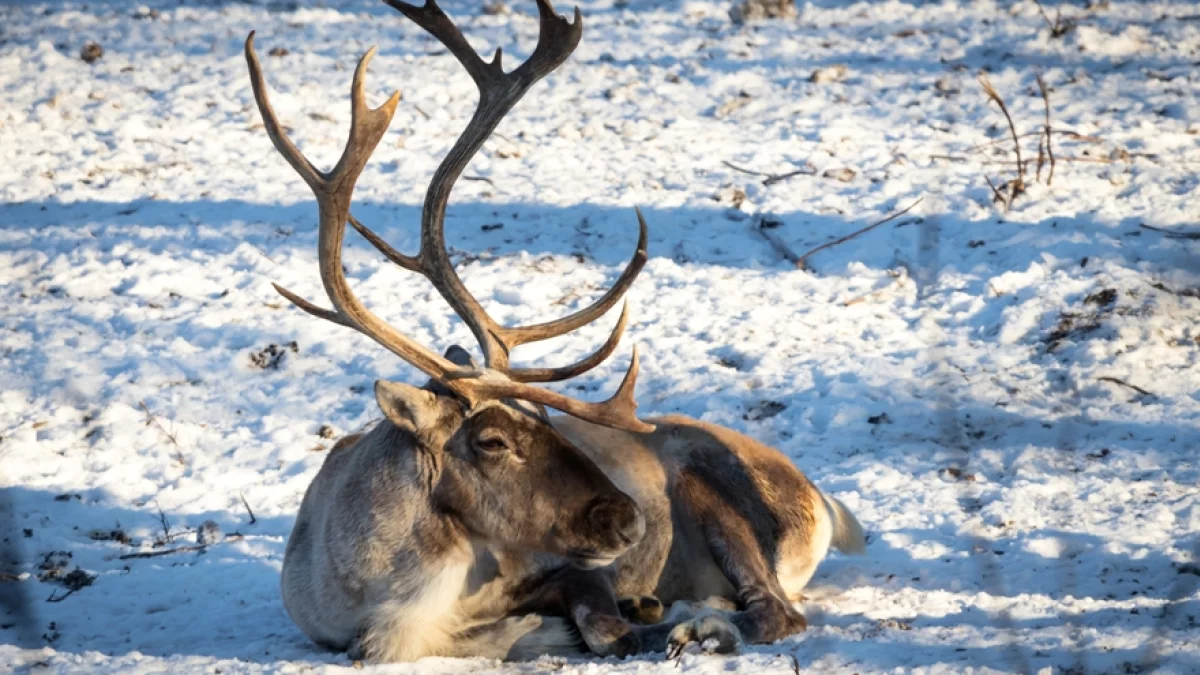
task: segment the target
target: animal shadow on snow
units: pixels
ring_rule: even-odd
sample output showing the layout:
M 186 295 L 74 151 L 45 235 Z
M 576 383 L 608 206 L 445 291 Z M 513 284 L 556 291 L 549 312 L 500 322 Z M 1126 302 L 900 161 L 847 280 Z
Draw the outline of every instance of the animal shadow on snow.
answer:
M 1135 473 L 1158 477 L 1152 458 L 1159 450 L 1170 455 L 1194 444 L 1198 431 L 1192 426 L 1117 420 L 1083 422 L 1067 433 L 1079 447 L 1063 446 L 1063 422 L 1025 417 L 991 406 L 965 401 L 953 412 L 970 439 L 961 447 L 949 447 L 932 427 L 927 438 L 912 438 L 913 431 L 896 432 L 895 442 L 934 448 L 916 458 L 897 451 L 879 459 L 901 473 L 931 475 L 931 467 L 964 464 L 960 475 L 929 478 L 955 484 L 960 491 L 959 506 L 969 519 L 982 518 L 980 534 L 954 517 L 936 528 L 887 528 L 886 519 L 870 537 L 866 559 L 834 558 L 819 570 L 813 595 L 822 596 L 821 584 L 832 575 L 842 587 L 871 586 L 896 592 L 913 589 L 929 596 L 929 609 L 885 620 L 837 613 L 835 596 L 816 623 L 838 628 L 801 643 L 799 655 L 817 659 L 824 650 L 855 649 L 843 635 L 860 633 L 866 641 L 920 642 L 919 657 L 900 649 L 882 657 L 867 649 L 857 653 L 864 661 L 884 668 L 942 663 L 1037 670 L 1048 665 L 1081 668 L 1073 672 L 1144 672 L 1157 664 L 1152 646 L 1159 635 L 1195 633 L 1200 627 L 1200 601 L 1195 600 L 1200 572 L 1152 544 L 1117 546 L 1121 541 L 1084 532 L 1044 527 L 1008 527 L 1007 512 L 1023 508 L 1006 500 L 1001 489 L 1013 462 L 1028 445 L 1061 449 L 1048 459 L 1022 462 L 1023 481 L 1070 485 L 1074 476 Z M 914 399 L 897 402 L 890 410 L 896 418 L 926 418 L 936 427 L 937 403 Z M 988 481 L 975 483 L 971 452 L 984 447 L 1006 459 L 983 467 Z M 1096 634 L 1149 634 L 1137 647 L 1113 647 Z M 1003 608 L 1011 598 L 1021 604 L 1019 617 L 979 608 L 981 593 Z M 1162 664 L 1193 673 L 1200 661 L 1183 653 Z M 1175 548 L 1200 556 L 1200 538 L 1193 534 L 1173 543 Z M 1153 492 L 1128 496 L 1135 506 L 1159 503 L 1168 497 Z M 825 490 L 853 490 L 860 486 L 836 480 L 820 481 Z M 1091 610 L 1089 599 L 1123 604 Z M 1063 492 L 1062 500 L 1086 500 L 1088 494 Z M 1001 647 L 977 647 L 992 636 Z M 1044 510 L 1060 506 L 1047 494 Z M 1175 483 L 1186 486 L 1189 475 L 1178 475 Z M 889 444 L 886 430 L 874 442 Z M 1059 614 L 1063 605 L 1083 608 Z M 929 635 L 943 635 L 930 646 Z M 1090 452 L 1102 440 L 1103 451 Z
M 159 513 L 151 503 L 138 510 L 108 507 L 109 496 L 100 488 L 65 494 L 16 487 L 6 493 L 11 529 L 5 540 L 24 549 L 24 565 L 17 568 L 33 576 L 23 582 L 33 627 L 10 625 L 0 635 L 3 642 L 18 643 L 18 631 L 44 632 L 41 640 L 64 652 L 94 650 L 113 655 L 137 652 L 158 656 L 197 655 L 262 662 L 295 659 L 337 662 L 346 658 L 309 642 L 287 618 L 280 600 L 279 575 L 286 538 L 295 519 L 288 517 L 260 517 L 251 525 L 245 513 L 212 512 L 191 514 Z M 187 551 L 148 558 L 122 560 L 119 556 L 140 551 L 162 551 L 195 543 L 193 531 L 203 520 L 215 520 L 226 534 L 241 533 L 245 539 L 222 541 L 200 552 Z M 737 498 L 728 502 L 736 517 L 748 522 L 766 522 L 770 509 L 753 481 L 738 481 Z M 758 554 L 767 560 L 776 560 L 778 541 L 762 528 L 754 528 Z M 95 576 L 91 583 L 68 594 L 64 577 L 77 569 Z M 717 493 L 730 488 L 707 472 L 696 475 Z M 164 536 L 164 520 L 176 538 L 160 545 L 144 545 Z M 642 658 L 656 662 L 663 657 L 647 654 Z
M 33 646 L 49 645 L 60 651 L 80 653 L 89 649 L 112 655 L 136 652 L 157 656 L 196 655 L 264 662 L 288 659 L 337 661 L 338 655 L 318 649 L 296 629 L 284 612 L 279 591 L 279 570 L 292 518 L 260 517 L 250 526 L 246 513 L 163 513 L 174 535 L 170 542 L 154 548 L 149 544 L 163 535 L 159 512 L 150 504 L 136 510 L 109 506 L 102 487 L 63 495 L 19 486 L 6 490 L 9 529 L 3 535 L 25 558 L 20 568 L 33 576 L 22 582 L 30 625 L 16 625 L 16 617 L 7 618 L 0 633 L 0 643 Z M 239 531 L 246 539 L 217 543 L 200 552 L 184 552 L 143 559 L 119 559 L 121 555 L 142 551 L 161 551 L 195 544 L 194 528 L 208 518 L 216 521 L 227 536 Z M 90 584 L 71 592 L 62 578 L 78 568 L 95 577 Z M 124 543 L 125 535 L 134 538 L 133 544 Z M 41 636 L 31 645 L 28 635 Z
M 54 494 L 19 487 L 10 491 L 15 515 L 13 530 L 26 552 L 30 572 L 52 551 L 71 552 L 70 562 L 101 576 L 61 602 L 46 602 L 57 584 L 29 582 L 36 627 L 64 651 L 99 648 L 110 653 L 195 654 L 263 661 L 287 658 L 336 661 L 342 656 L 324 652 L 309 643 L 288 620 L 279 601 L 278 573 L 291 518 L 265 518 L 249 529 L 238 513 L 165 514 L 173 524 L 193 526 L 210 516 L 228 532 L 241 528 L 250 539 L 217 545 L 205 552 L 123 561 L 114 558 L 129 548 L 88 538 L 89 531 L 120 526 L 153 531 L 158 517 L 152 509 L 111 508 L 98 490 L 59 502 Z M 0 222 L 10 233 L 26 229 L 26 253 L 51 259 L 116 256 L 132 268 L 147 256 L 185 259 L 198 253 L 224 255 L 233 292 L 260 293 L 283 267 L 309 267 L 315 250 L 314 208 L 310 202 L 288 205 L 212 200 L 59 203 L 52 201 L 0 205 Z M 1069 580 L 1101 578 L 1114 594 L 1154 593 L 1166 598 L 1175 572 L 1161 553 L 1137 560 L 1104 552 L 1101 539 L 1076 533 L 1035 531 L 963 559 L 919 560 L 876 539 L 867 559 L 829 558 L 817 572 L 816 585 L 854 586 L 867 569 L 897 574 L 892 582 L 881 576 L 868 584 L 908 584 L 927 590 L 951 590 L 951 579 L 976 579 L 982 570 L 996 570 L 1007 593 L 1043 593 L 1059 599 L 1071 591 Z M 628 257 L 637 233 L 632 209 L 584 205 L 569 207 L 465 202 L 452 204 L 446 227 L 451 246 L 466 242 L 455 256 L 461 265 L 511 264 L 507 256 L 589 257 L 616 270 Z M 1109 259 L 1168 272 L 1197 269 L 1185 244 L 1138 228 L 1135 222 L 1100 223 L 1086 216 L 1026 224 L 1003 222 L 989 227 L 986 247 L 957 246 L 959 232 L 971 234 L 971 228 L 949 226 L 943 215 L 940 260 L 961 270 L 994 266 L 992 251 L 1003 251 L 1008 269 L 1022 269 L 1051 255 L 1066 260 Z M 677 263 L 763 269 L 766 274 L 795 274 L 753 230 L 753 220 L 731 221 L 723 208 L 646 209 L 651 229 L 650 255 Z M 903 219 L 813 259 L 815 272 L 837 276 L 852 262 L 883 269 L 918 248 L 918 218 Z M 412 204 L 365 202 L 354 211 L 402 251 L 416 251 L 419 209 Z M 863 225 L 842 217 L 797 212 L 781 214 L 781 236 L 799 252 Z M 1143 437 L 1194 438 L 1194 428 L 1105 421 L 1084 431 L 1131 451 Z M 197 326 L 192 339 L 199 347 L 244 346 L 276 341 L 279 336 L 252 326 Z M 1039 443 L 1054 448 L 1056 432 L 1036 421 L 981 404 L 961 408 L 955 413 L 1003 430 L 1020 425 L 1048 436 Z M 978 609 L 950 616 L 913 616 L 913 626 L 986 625 L 1000 618 Z M 907 652 L 917 665 L 968 654 L 991 659 L 974 648 L 925 646 Z M 1146 617 L 1103 609 L 1070 619 L 1078 623 L 1156 625 Z M 1034 537 L 1062 539 L 1075 558 L 1046 559 L 1024 545 Z M 900 400 L 891 414 L 929 418 L 931 399 Z M 911 540 L 935 539 L 958 551 L 961 535 L 952 531 L 910 531 Z M 348 268 L 379 256 L 352 235 Z M 778 391 L 773 394 L 799 408 L 820 391 Z M 839 458 L 816 446 L 801 467 L 810 470 Z M 830 626 L 875 625 L 868 618 L 828 615 Z M 677 409 L 706 409 L 706 404 L 677 393 L 669 402 Z M 1101 648 L 1085 649 L 1084 660 L 1118 658 Z M 1169 620 L 1187 622 L 1195 603 L 1185 603 Z M 137 269 L 131 269 L 128 281 L 113 290 L 118 295 L 136 287 Z M 1016 626 L 1041 627 L 1055 618 L 1015 621 Z M 876 654 L 881 667 L 902 656 L 892 652 Z M 928 470 L 928 456 L 900 470 Z M 1000 309 L 967 320 L 989 323 Z M 800 638 L 802 653 L 821 642 Z M 980 556 L 993 556 L 994 565 L 980 567 Z M 823 488 L 838 491 L 838 484 L 818 480 Z M 1033 658 L 1037 647 L 1018 645 Z M 16 641 L 15 633 L 4 631 L 4 641 Z M 68 531 L 69 538 L 43 534 Z
M 131 266 L 130 254 L 193 256 L 198 253 L 237 254 L 242 259 L 231 262 L 231 273 L 276 270 L 295 255 L 306 261 L 316 255 L 316 204 L 297 179 L 296 194 L 302 201 L 286 205 L 235 200 L 186 200 L 136 199 L 132 201 L 81 200 L 67 203 L 51 200 L 0 204 L 0 227 L 14 234 L 24 230 L 26 244 L 11 236 L 13 247 L 52 256 L 130 251 L 120 258 Z M 939 264 L 963 271 L 994 265 L 1001 254 L 1009 271 L 1054 259 L 1074 264 L 1109 260 L 1200 272 L 1200 259 L 1184 241 L 1139 228 L 1140 219 L 1103 222 L 1088 215 L 1050 218 L 1030 224 L 997 219 L 993 222 L 967 222 L 950 213 L 936 216 Z M 566 257 L 617 267 L 629 259 L 638 234 L 633 208 L 593 205 L 549 206 L 525 202 L 504 203 L 453 201 L 449 207 L 444 228 L 453 259 L 459 266 L 521 255 Z M 759 219 L 715 203 L 713 207 L 642 208 L 649 226 L 648 256 L 688 264 L 783 271 L 792 267 L 757 233 Z M 852 262 L 871 268 L 920 267 L 929 239 L 922 240 L 925 218 L 908 216 L 812 257 L 806 263 L 815 274 L 842 274 Z M 773 233 L 798 254 L 868 225 L 872 217 L 792 211 L 770 214 L 779 224 Z M 419 247 L 420 207 L 414 204 L 364 200 L 354 202 L 353 213 L 400 251 L 414 253 Z M 347 234 L 347 265 L 379 255 L 354 232 Z M 113 291 L 121 293 L 136 285 L 133 276 Z M 911 200 L 898 197 L 892 208 L 907 206 Z
M 150 504 L 140 511 L 108 506 L 106 493 L 101 488 L 60 495 L 28 488 L 13 488 L 5 494 L 11 528 L 4 538 L 24 551 L 24 565 L 13 566 L 33 576 L 21 582 L 29 603 L 27 614 L 31 625 L 23 626 L 5 620 L 0 642 L 30 646 L 48 643 L 57 650 L 68 652 L 99 651 L 113 656 L 135 652 L 162 657 L 193 655 L 267 663 L 287 659 L 339 663 L 346 658 L 309 642 L 287 618 L 280 601 L 279 576 L 285 541 L 294 519 L 287 517 L 259 518 L 251 525 L 245 513 L 158 513 Z M 207 519 L 216 520 L 226 534 L 240 533 L 246 538 L 215 543 L 202 552 L 187 551 L 148 558 L 122 560 L 119 556 L 140 551 L 162 551 L 195 544 L 190 530 Z M 766 506 L 754 485 L 743 484 L 734 510 L 745 519 L 761 519 Z M 68 594 L 64 577 L 77 569 L 96 576 L 90 583 Z M 759 553 L 771 560 L 776 556 L 775 540 L 758 536 Z M 144 544 L 163 537 L 163 518 L 176 536 L 172 541 L 153 548 Z M 41 632 L 41 639 L 30 645 L 27 636 Z M 659 661 L 662 655 L 645 655 L 644 660 Z
M 887 531 L 914 545 L 942 544 L 947 554 L 931 558 L 912 558 L 913 547 L 893 545 L 875 537 L 868 548 L 873 575 L 859 582 L 891 589 L 911 588 L 937 596 L 940 592 L 970 596 L 984 592 L 999 601 L 1020 596 L 1046 596 L 1049 607 L 1043 616 L 1016 618 L 998 611 L 988 611 L 964 602 L 938 602 L 945 609 L 879 622 L 869 633 L 876 640 L 902 636 L 904 631 L 929 629 L 932 634 L 965 627 L 975 636 L 994 632 L 1004 647 L 987 649 L 965 645 L 976 640 L 953 639 L 935 649 L 943 651 L 945 659 L 978 665 L 991 661 L 998 667 L 1017 662 L 1033 665 L 1034 670 L 1052 664 L 1075 664 L 1088 672 L 1109 672 L 1127 667 L 1123 664 L 1147 664 L 1154 658 L 1148 642 L 1133 648 L 1116 648 L 1097 643 L 1091 635 L 1081 636 L 1095 629 L 1103 630 L 1187 633 L 1200 630 L 1200 602 L 1193 598 L 1200 578 L 1162 553 L 1151 550 L 1137 556 L 1106 551 L 1107 539 L 1083 533 L 1040 528 L 1005 538 L 971 538 L 948 527 L 936 530 L 900 529 Z M 1167 603 L 1148 607 L 1087 609 L 1062 614 L 1056 608 L 1076 598 L 1085 606 L 1088 600 L 1137 600 L 1140 596 Z M 824 615 L 825 625 L 853 628 L 862 623 L 863 617 Z M 1062 553 L 1052 558 L 1037 551 L 1037 543 L 1055 539 Z M 1013 630 L 1026 635 L 1044 632 L 1042 637 L 1017 639 Z M 1181 667 L 1188 657 L 1177 655 L 1170 665 Z M 939 662 L 922 658 L 922 664 Z
M 161 535 L 160 516 L 150 504 L 140 509 L 111 508 L 102 488 L 63 495 L 23 487 L 7 490 L 12 529 L 6 536 L 25 550 L 25 570 L 36 576 L 65 559 L 64 573 L 79 567 L 97 576 L 93 583 L 56 602 L 65 592 L 59 581 L 26 580 L 35 632 L 61 652 L 95 650 L 114 655 L 136 652 L 158 656 L 193 655 L 264 662 L 286 659 L 338 663 L 345 657 L 317 647 L 300 634 L 283 612 L 278 589 L 284 542 L 294 519 L 290 517 L 260 518 L 251 526 L 242 512 L 163 513 L 178 538 L 162 548 L 192 544 L 188 529 L 209 518 L 218 522 L 225 533 L 240 532 L 248 538 L 214 545 L 202 553 L 187 552 L 146 559 L 119 560 L 118 555 L 144 549 L 104 536 L 119 530 L 145 542 Z M 856 586 L 971 594 L 986 592 L 999 598 L 1017 595 L 1044 595 L 1053 600 L 1087 596 L 1097 579 L 1109 598 L 1124 599 L 1143 595 L 1167 599 L 1191 595 L 1184 586 L 1193 579 L 1157 551 L 1138 557 L 1107 552 L 1103 538 L 1081 533 L 1042 529 L 963 544 L 968 537 L 949 525 L 936 529 L 896 529 L 872 533 L 867 558 L 833 555 L 820 566 L 812 586 L 816 594 L 806 609 L 817 609 L 812 631 L 787 640 L 784 645 L 750 647 L 751 652 L 776 653 L 781 647 L 806 662 L 830 651 L 853 653 L 866 664 L 884 668 L 952 663 L 1004 665 L 1016 657 L 1027 663 L 1082 663 L 1091 672 L 1143 661 L 1147 650 L 1083 645 L 1077 649 L 1060 639 L 1006 644 L 1005 648 L 966 646 L 958 638 L 916 648 L 903 638 L 906 630 L 959 628 L 1037 630 L 1062 626 L 1149 628 L 1175 631 L 1195 629 L 1200 604 L 1193 600 L 1177 603 L 1165 617 L 1153 610 L 1101 609 L 1070 615 L 1014 619 L 972 607 L 943 613 L 921 613 L 888 625 L 857 614 L 836 614 L 837 593 Z M 735 505 L 746 519 L 763 501 L 750 485 Z M 912 551 L 930 543 L 942 545 L 947 553 L 935 558 L 913 558 Z M 1060 555 L 1052 558 L 1036 540 L 1057 539 Z M 761 553 L 770 560 L 776 554 L 770 538 L 757 540 Z M 19 643 L 17 625 L 0 632 L 3 643 Z M 837 481 L 821 482 L 826 489 L 838 490 Z

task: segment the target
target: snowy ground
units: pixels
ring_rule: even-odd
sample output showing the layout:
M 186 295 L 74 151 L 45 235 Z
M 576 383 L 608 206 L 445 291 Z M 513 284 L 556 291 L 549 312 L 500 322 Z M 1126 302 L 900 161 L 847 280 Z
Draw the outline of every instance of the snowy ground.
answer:
M 650 262 L 630 293 L 636 307 L 625 342 L 642 346 L 639 400 L 644 414 L 682 412 L 730 426 L 782 448 L 813 480 L 851 506 L 871 534 L 867 558 L 830 557 L 813 581 L 807 633 L 736 656 L 517 664 L 436 659 L 385 669 L 394 673 L 915 671 L 1196 672 L 1200 669 L 1200 490 L 1200 254 L 1200 242 L 1141 227 L 1196 233 L 1200 130 L 1200 17 L 1192 2 L 1076 1 L 1061 8 L 1078 26 L 1055 38 L 1033 2 L 802 2 L 797 20 L 733 27 L 724 2 L 583 2 L 585 36 L 573 59 L 527 96 L 468 170 L 453 197 L 446 228 L 467 284 L 502 323 L 551 318 L 583 305 L 616 277 L 635 240 L 635 204 L 651 222 Z M 285 616 L 276 590 L 284 543 L 303 492 L 333 440 L 377 415 L 369 384 L 378 377 L 424 381 L 369 340 L 286 307 L 270 281 L 319 299 L 313 205 L 302 183 L 271 147 L 253 107 L 241 47 L 253 27 L 278 112 L 308 156 L 327 167 L 340 151 L 348 121 L 349 68 L 371 43 L 381 46 L 368 80 L 373 102 L 399 87 L 405 100 L 358 188 L 355 214 L 411 253 L 424 184 L 475 105 L 474 86 L 442 48 L 380 2 L 126 2 L 49 0 L 0 6 L 0 317 L 0 477 L 24 565 L 0 584 L 31 599 L 30 651 L 11 615 L 0 626 L 0 667 L 49 672 L 296 672 L 341 670 L 348 661 L 310 645 Z M 390 265 L 351 234 L 347 271 L 363 299 L 415 337 L 440 349 L 470 337 L 424 280 Z M 1034 74 L 1045 74 L 1057 135 L 1054 183 L 1034 182 L 1004 215 L 987 184 L 1015 176 L 1004 118 L 975 79 L 986 68 L 1023 134 L 1039 132 L 1044 113 Z M 532 2 L 511 0 L 511 14 L 481 15 L 477 1 L 446 0 L 475 46 L 526 56 L 537 36 Z M 780 224 L 771 231 L 798 253 L 855 230 L 924 196 L 911 214 L 811 258 L 809 271 L 796 270 L 757 232 L 763 215 Z M 194 553 L 122 560 L 124 553 L 161 550 L 160 510 L 180 546 L 206 518 L 246 537 Z M 518 356 L 567 362 L 602 340 L 607 324 Z M 627 361 L 627 345 L 612 362 L 581 379 L 581 397 L 612 390 Z M 67 596 L 62 577 L 78 567 L 95 582 Z M 770 174 L 815 169 L 771 184 L 723 163 Z M 88 39 L 103 45 L 104 57 L 89 65 L 79 55 Z M 1037 136 L 1023 137 L 1025 157 L 1037 156 Z

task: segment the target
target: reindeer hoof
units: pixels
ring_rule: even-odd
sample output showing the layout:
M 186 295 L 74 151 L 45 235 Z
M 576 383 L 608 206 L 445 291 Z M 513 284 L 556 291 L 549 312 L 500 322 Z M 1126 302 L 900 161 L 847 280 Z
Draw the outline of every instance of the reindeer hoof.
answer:
M 664 609 L 662 603 L 654 596 L 645 595 L 618 600 L 618 605 L 620 612 L 627 620 L 641 624 L 653 624 L 662 621 Z
M 620 658 L 641 652 L 640 640 L 626 621 L 620 617 L 610 615 L 592 614 L 587 617 L 577 626 L 590 651 L 601 657 L 611 656 Z
M 689 644 L 698 644 L 703 653 L 729 654 L 737 651 L 742 641 L 738 629 L 726 618 L 718 613 L 709 610 L 702 612 L 692 619 L 679 624 L 672 630 L 667 640 L 666 655 L 668 659 L 679 658 Z
M 807 622 L 805 616 L 786 603 L 778 603 L 764 611 L 754 612 L 759 633 L 755 641 L 763 643 L 771 643 L 805 631 L 807 627 Z

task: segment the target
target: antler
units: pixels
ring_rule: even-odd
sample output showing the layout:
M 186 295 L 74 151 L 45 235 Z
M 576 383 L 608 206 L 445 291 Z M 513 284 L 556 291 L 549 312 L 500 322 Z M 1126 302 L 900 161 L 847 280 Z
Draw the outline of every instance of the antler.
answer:
M 559 335 L 595 319 L 613 305 L 645 264 L 646 227 L 639 211 L 639 249 L 615 287 L 593 305 L 561 320 L 516 329 L 498 326 L 467 291 L 450 264 L 441 227 L 451 186 L 473 154 L 529 86 L 563 62 L 578 42 L 582 25 L 577 11 L 572 25 L 556 15 L 547 0 L 537 0 L 543 28 L 533 56 L 510 74 L 502 73 L 499 50 L 491 63 L 483 63 L 433 0 L 420 9 L 394 0 L 386 0 L 445 42 L 480 86 L 481 102 L 471 122 L 435 174 L 423 211 L 421 252 L 415 258 L 398 253 L 350 215 L 349 209 L 356 181 L 392 119 L 400 97 L 398 91 L 377 109 L 366 106 L 363 81 L 374 47 L 362 57 L 354 73 L 351 92 L 352 117 L 350 135 L 340 160 L 329 173 L 313 166 L 286 136 L 268 100 L 260 63 L 253 47 L 254 31 L 246 39 L 245 51 L 255 98 L 272 143 L 315 193 L 319 212 L 319 269 L 332 310 L 322 308 L 275 284 L 276 290 L 309 314 L 358 330 L 474 404 L 482 400 L 510 398 L 532 401 L 597 424 L 643 433 L 655 428 L 637 419 L 633 394 L 639 362 L 635 347 L 629 368 L 615 395 L 601 403 L 584 402 L 528 383 L 565 379 L 596 366 L 614 350 L 627 321 L 625 310 L 608 340 L 593 355 L 562 368 L 523 369 L 507 368 L 508 350 L 514 345 Z M 340 260 L 347 221 L 397 264 L 427 276 L 472 330 L 484 348 L 487 367 L 483 370 L 460 367 L 407 337 L 367 310 L 349 288 Z
M 480 100 L 471 121 L 434 174 L 424 202 L 420 253 L 415 258 L 398 252 L 368 228 L 352 218 L 351 225 L 388 258 L 404 268 L 423 273 L 468 326 L 483 349 L 486 366 L 521 382 L 550 382 L 572 378 L 598 365 L 615 350 L 625 326 L 624 313 L 605 343 L 594 353 L 572 365 L 556 368 L 510 368 L 509 355 L 516 346 L 560 336 L 592 322 L 610 310 L 626 292 L 647 261 L 647 228 L 642 214 L 638 210 L 639 238 L 633 257 L 613 287 L 591 305 L 561 319 L 529 326 L 502 326 L 492 319 L 462 283 L 449 259 L 444 236 L 444 221 L 447 203 L 455 181 L 501 120 L 536 82 L 563 63 L 578 45 L 582 31 L 582 19 L 576 7 L 572 23 L 557 14 L 549 0 L 537 0 L 540 23 L 539 40 L 531 57 L 507 75 L 502 68 L 502 50 L 498 48 L 492 61 L 486 63 L 469 45 L 463 35 L 434 0 L 427 0 L 421 8 L 399 0 L 384 0 L 443 43 L 470 75 L 480 91 Z

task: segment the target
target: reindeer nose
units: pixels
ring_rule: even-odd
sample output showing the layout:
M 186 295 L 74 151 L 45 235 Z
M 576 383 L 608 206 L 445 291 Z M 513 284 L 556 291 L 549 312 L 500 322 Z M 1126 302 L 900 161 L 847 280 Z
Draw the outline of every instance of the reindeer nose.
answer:
M 588 512 L 588 521 L 595 532 L 610 532 L 625 546 L 631 546 L 641 539 L 645 531 L 645 520 L 641 510 L 633 500 L 624 494 L 610 497 L 601 497 L 594 500 Z

